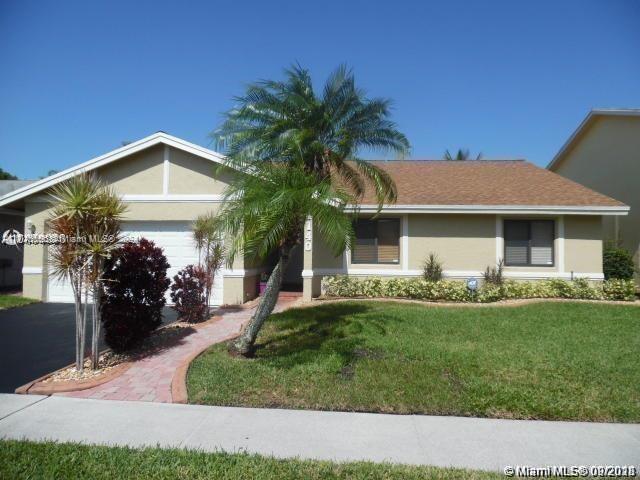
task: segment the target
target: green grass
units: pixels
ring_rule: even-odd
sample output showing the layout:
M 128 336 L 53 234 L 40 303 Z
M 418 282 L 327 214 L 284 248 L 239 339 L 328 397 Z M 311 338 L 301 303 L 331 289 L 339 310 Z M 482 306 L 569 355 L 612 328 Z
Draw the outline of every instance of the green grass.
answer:
M 429 467 L 414 467 L 360 462 L 356 463 L 337 463 L 313 461 L 283 460 L 244 454 L 206 453 L 190 451 L 153 448 L 142 449 L 116 448 L 70 444 L 3 441 L 0 445 L 0 478 L 15 479 L 34 478 L 85 479 L 93 480 L 134 478 L 139 479 L 258 479 L 262 480 L 315 479 L 492 479 L 504 478 L 499 474 L 464 470 Z
M 271 317 L 260 334 L 256 359 L 231 358 L 226 351 L 226 345 L 215 345 L 192 363 L 187 380 L 190 403 L 202 404 L 377 412 L 407 414 L 411 413 L 529 419 L 640 422 L 640 308 L 633 306 L 575 303 L 540 303 L 514 307 L 427 307 L 408 303 L 351 301 L 288 311 Z
M 38 300 L 20 296 L 12 295 L 4 295 L 0 294 L 0 310 L 9 308 L 18 307 L 38 302 Z

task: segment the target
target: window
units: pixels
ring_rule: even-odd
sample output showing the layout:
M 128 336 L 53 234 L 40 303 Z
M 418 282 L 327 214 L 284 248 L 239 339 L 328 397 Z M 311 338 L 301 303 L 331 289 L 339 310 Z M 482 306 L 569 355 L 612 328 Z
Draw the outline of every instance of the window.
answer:
M 505 265 L 510 266 L 554 266 L 554 222 L 550 220 L 505 220 L 504 225 L 504 235 L 505 251 L 504 253 Z
M 399 246 L 400 226 L 399 219 L 393 219 L 359 220 L 354 223 L 355 239 L 355 243 L 352 255 L 352 263 L 357 264 L 398 264 L 400 253 Z

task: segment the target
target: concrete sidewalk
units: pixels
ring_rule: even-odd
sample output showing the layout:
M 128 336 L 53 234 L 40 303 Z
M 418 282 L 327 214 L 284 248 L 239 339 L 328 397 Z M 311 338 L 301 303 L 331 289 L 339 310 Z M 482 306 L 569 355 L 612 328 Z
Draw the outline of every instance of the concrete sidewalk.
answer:
M 506 420 L 412 415 L 394 415 L 222 407 L 34 396 L 2 395 L 0 399 L 0 438 L 37 440 L 54 439 L 59 441 L 112 445 L 178 447 L 210 451 L 247 452 L 284 458 L 291 457 L 340 461 L 360 460 L 502 471 L 505 465 L 640 465 L 640 425 Z

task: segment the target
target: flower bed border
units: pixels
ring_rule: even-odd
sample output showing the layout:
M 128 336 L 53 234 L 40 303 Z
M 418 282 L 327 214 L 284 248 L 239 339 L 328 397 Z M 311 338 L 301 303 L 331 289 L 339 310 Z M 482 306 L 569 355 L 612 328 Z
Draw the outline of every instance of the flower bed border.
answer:
M 58 373 L 75 366 L 75 362 L 54 371 L 46 374 L 19 387 L 15 391 L 16 394 L 50 395 L 55 393 L 59 393 L 84 390 L 98 386 L 107 382 L 117 377 L 129 369 L 134 361 L 127 361 L 117 365 L 107 372 L 92 378 L 77 380 L 72 380 L 56 382 L 44 383 L 44 381 Z M 100 353 L 103 354 L 109 351 L 109 348 Z
M 126 372 L 137 360 L 133 360 L 129 360 L 117 365 L 110 370 L 93 378 L 44 383 L 44 381 L 58 373 L 75 366 L 75 362 L 67 365 L 28 382 L 15 389 L 15 394 L 49 395 L 68 392 L 80 391 L 96 387 L 108 382 L 116 378 Z M 221 319 L 221 315 L 215 315 L 203 322 L 190 325 L 191 328 L 199 329 L 213 322 Z M 174 323 L 161 326 L 157 331 L 176 325 Z M 106 349 L 100 352 L 101 355 L 111 350 Z

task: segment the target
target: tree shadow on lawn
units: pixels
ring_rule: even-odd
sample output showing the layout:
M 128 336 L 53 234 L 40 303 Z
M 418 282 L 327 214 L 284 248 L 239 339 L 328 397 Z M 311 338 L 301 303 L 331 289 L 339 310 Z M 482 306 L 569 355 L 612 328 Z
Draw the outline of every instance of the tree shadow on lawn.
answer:
M 320 354 L 337 354 L 344 366 L 352 366 L 357 359 L 371 356 L 380 357 L 383 353 L 371 351 L 366 345 L 366 336 L 362 334 L 366 328 L 369 332 L 373 329 L 377 335 L 385 336 L 387 332 L 384 320 L 366 314 L 370 313 L 375 309 L 371 305 L 350 303 L 324 305 L 310 308 L 291 309 L 285 312 L 272 316 L 269 320 L 268 332 L 265 339 L 257 342 L 255 359 L 272 363 L 277 363 L 278 367 L 287 369 L 316 361 Z

